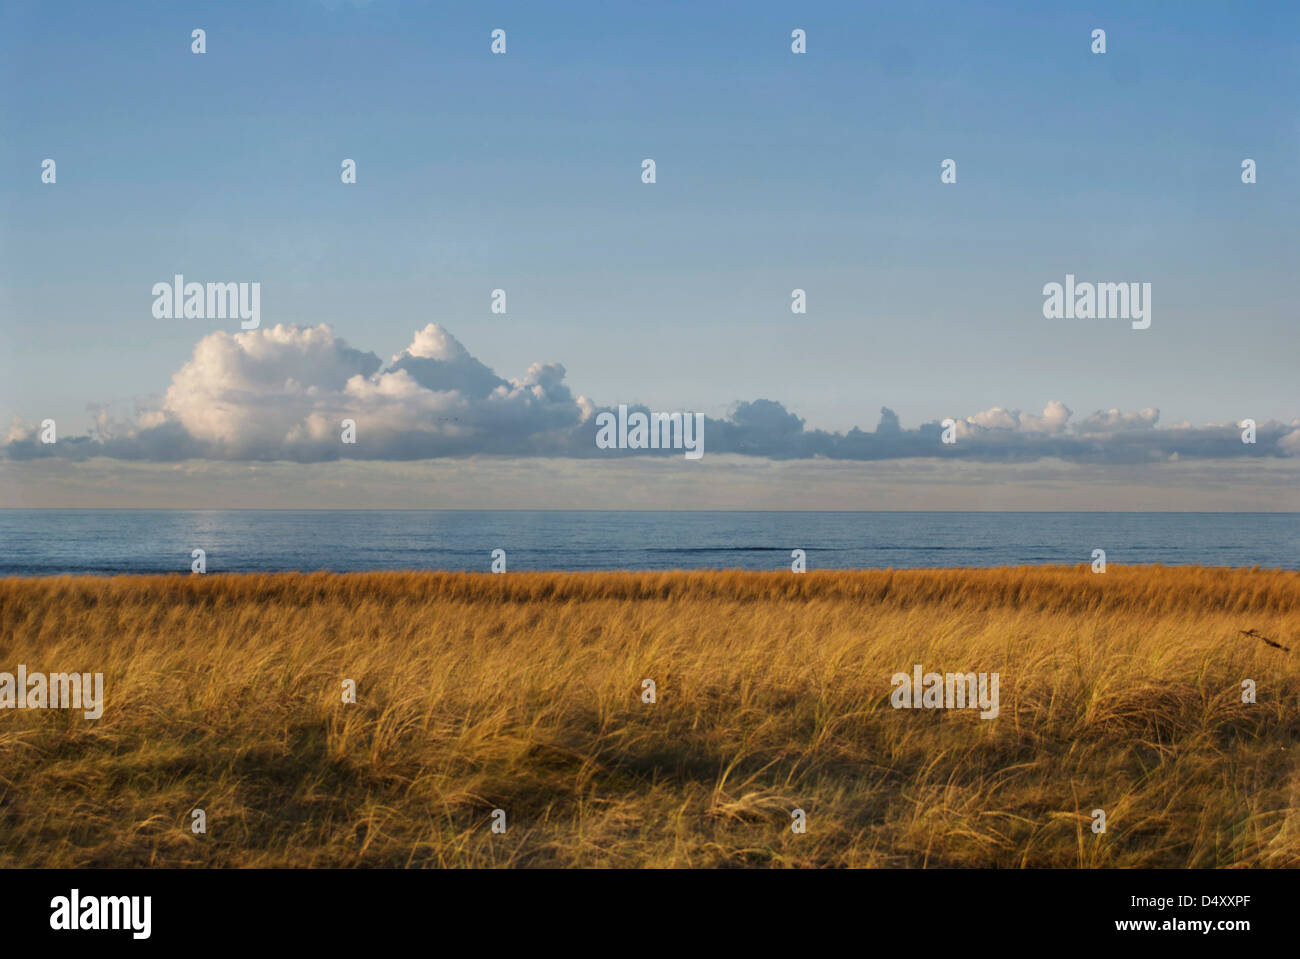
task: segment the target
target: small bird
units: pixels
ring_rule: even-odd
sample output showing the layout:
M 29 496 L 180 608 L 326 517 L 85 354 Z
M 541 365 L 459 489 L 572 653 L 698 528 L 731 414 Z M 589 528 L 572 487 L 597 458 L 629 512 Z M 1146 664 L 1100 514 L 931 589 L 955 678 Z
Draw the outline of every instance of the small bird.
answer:
M 1269 646 L 1290 652 L 1289 647 L 1284 646 L 1264 636 L 1252 628 L 1247 630 L 1240 630 L 1240 634 L 1260 639 Z

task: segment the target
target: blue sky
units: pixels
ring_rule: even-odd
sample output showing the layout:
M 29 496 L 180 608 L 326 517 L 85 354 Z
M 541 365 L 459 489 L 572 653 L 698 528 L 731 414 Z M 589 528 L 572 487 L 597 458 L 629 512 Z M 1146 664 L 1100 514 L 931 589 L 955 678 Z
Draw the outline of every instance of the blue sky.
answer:
M 294 3 L 7 3 L 0 14 L 0 215 L 0 415 L 87 426 L 86 405 L 162 394 L 204 335 L 232 327 L 218 320 L 155 320 L 150 286 L 171 279 L 260 281 L 263 325 L 327 323 L 352 346 L 389 359 L 435 322 L 501 376 L 519 376 L 535 361 L 563 363 L 570 388 L 604 406 L 627 402 L 724 416 L 736 402 L 771 398 L 821 430 L 873 429 L 885 405 L 908 427 L 997 407 L 1038 412 L 1055 399 L 1076 411 L 1160 409 L 1160 423 L 1298 419 L 1295 274 L 1300 6 L 1293 3 L 894 4 L 821 3 Z M 1041 286 L 1065 277 L 1153 284 L 1152 328 L 1135 332 L 1122 320 L 1045 320 Z M 491 289 L 508 291 L 508 315 L 489 313 Z M 808 314 L 790 314 L 790 290 L 807 289 Z M 491 56 L 489 32 L 507 30 L 508 54 Z M 339 183 L 342 158 L 358 161 L 357 185 Z M 58 161 L 57 185 L 40 184 L 42 158 Z M 1257 160 L 1259 183 L 1240 183 L 1242 158 Z M 808 54 L 790 53 L 792 28 L 807 30 Z M 658 183 L 640 183 L 641 158 L 656 159 Z M 940 184 L 940 161 L 957 160 L 958 183 Z M 190 30 L 207 30 L 207 54 L 190 53 Z M 1106 29 L 1107 53 L 1090 53 L 1090 32 Z

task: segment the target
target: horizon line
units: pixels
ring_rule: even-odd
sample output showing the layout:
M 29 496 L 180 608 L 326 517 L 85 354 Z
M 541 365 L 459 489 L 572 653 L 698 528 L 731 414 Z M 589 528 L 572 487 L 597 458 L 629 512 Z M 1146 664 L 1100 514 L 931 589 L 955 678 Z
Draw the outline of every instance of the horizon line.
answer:
M 1058 515 L 1076 514 L 1081 515 L 1265 515 L 1291 516 L 1300 515 L 1300 510 L 1181 510 L 1171 509 L 1149 510 L 1052 510 L 1038 509 L 1016 510 L 977 509 L 745 509 L 684 508 L 680 509 L 625 508 L 499 507 L 135 507 L 113 506 L 0 506 L 0 511 L 56 512 L 60 511 L 131 512 L 301 512 L 324 513 L 351 512 L 467 512 L 590 513 L 747 513 L 758 514 L 781 513 L 857 513 L 890 514 L 943 513 L 1025 515 L 1029 514 Z

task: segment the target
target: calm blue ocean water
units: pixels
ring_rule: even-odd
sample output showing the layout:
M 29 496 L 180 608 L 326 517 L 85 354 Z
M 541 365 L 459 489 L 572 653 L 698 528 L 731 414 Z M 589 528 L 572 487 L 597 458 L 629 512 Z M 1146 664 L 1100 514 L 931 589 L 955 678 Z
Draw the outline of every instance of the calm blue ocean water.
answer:
M 1106 549 L 1108 563 L 1196 564 L 1300 569 L 1300 514 L 833 512 L 314 511 L 0 510 L 0 575 L 30 575 L 189 572 L 192 549 L 206 550 L 208 572 L 413 569 L 488 570 L 492 549 L 506 549 L 509 570 L 716 569 L 788 569 L 792 548 L 806 550 L 809 569 L 954 567 L 1089 563 L 1094 547 Z

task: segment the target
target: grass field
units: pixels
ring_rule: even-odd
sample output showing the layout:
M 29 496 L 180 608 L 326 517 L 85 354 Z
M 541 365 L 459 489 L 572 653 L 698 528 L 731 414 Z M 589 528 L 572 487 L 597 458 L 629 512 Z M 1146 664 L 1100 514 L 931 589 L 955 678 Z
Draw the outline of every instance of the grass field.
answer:
M 78 710 L 0 709 L 0 866 L 844 866 L 1155 867 L 1300 865 L 1300 572 L 1115 566 L 1097 576 L 1084 567 L 893 572 L 504 574 L 292 574 L 0 580 L 0 671 L 103 672 L 104 716 L 87 721 Z M 892 709 L 890 677 L 920 664 L 927 670 L 1000 674 L 1000 715 L 986 721 L 974 710 Z M 193 809 L 206 811 L 207 834 L 190 831 Z M 1256 681 L 1258 702 L 1242 703 L 1242 680 Z M 792 809 L 806 811 L 807 832 L 792 832 Z M 642 680 L 654 679 L 658 701 L 642 703 Z M 505 834 L 491 832 L 494 808 L 506 811 Z M 343 680 L 356 681 L 357 702 L 343 703 Z M 1091 831 L 1095 808 L 1105 809 L 1106 832 Z M 1252 628 L 1290 651 L 1239 633 Z

